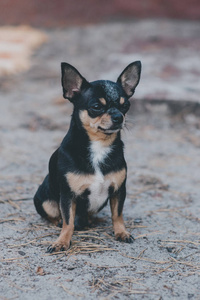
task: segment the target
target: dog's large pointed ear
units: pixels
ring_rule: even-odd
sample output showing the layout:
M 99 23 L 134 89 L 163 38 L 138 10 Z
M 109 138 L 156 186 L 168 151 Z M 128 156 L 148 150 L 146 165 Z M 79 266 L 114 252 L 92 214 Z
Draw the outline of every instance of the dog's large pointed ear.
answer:
M 73 101 L 74 96 L 81 92 L 82 89 L 90 86 L 89 82 L 78 72 L 78 70 L 68 63 L 62 62 L 61 65 L 61 70 L 62 74 L 61 81 L 63 89 L 63 97 L 70 100 L 71 101 Z
M 121 84 L 122 87 L 128 97 L 131 97 L 134 93 L 135 89 L 138 84 L 140 80 L 141 68 L 141 62 L 139 61 L 135 61 L 127 66 L 120 75 L 117 80 L 117 83 Z

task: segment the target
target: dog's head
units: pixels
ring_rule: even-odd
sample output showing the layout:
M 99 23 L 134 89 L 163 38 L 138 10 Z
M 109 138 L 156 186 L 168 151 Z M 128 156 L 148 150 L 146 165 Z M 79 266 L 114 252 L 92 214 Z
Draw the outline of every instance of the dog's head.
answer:
M 61 63 L 62 75 L 62 80 L 63 94 L 64 98 L 69 99 L 74 105 L 74 114 L 79 120 L 84 128 L 91 134 L 96 134 L 100 133 L 106 135 L 110 135 L 119 131 L 123 127 L 125 120 L 125 116 L 130 106 L 129 98 L 134 94 L 135 89 L 139 82 L 141 70 L 141 63 L 139 60 L 128 65 L 119 76 L 116 82 L 105 80 L 100 80 L 92 82 L 88 82 L 74 67 L 66 63 Z

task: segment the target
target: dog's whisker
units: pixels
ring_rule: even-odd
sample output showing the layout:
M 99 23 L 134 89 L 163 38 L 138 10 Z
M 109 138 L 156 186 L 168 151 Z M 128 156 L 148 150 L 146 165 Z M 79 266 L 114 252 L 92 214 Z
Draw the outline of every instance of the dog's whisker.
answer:
M 135 124 L 137 122 L 134 120 L 130 117 L 126 117 L 126 123 L 130 123 Z

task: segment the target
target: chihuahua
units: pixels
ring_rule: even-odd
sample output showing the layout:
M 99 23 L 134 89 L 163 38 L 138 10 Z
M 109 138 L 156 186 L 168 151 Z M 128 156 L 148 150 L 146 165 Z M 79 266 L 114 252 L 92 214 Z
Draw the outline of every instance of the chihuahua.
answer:
M 127 168 L 123 151 L 123 144 L 120 133 L 125 123 L 125 116 L 130 106 L 129 98 L 134 94 L 135 89 L 139 82 L 141 70 L 141 61 L 135 61 L 127 66 L 118 78 L 116 83 L 108 80 L 98 80 L 93 82 L 89 82 L 80 74 L 76 68 L 67 63 L 61 62 L 63 97 L 72 102 L 74 106 L 69 130 L 58 149 L 52 155 L 49 162 L 49 173 L 39 187 L 34 197 L 34 202 L 37 212 L 43 217 L 56 224 L 62 220 L 62 229 L 60 234 L 56 241 L 48 247 L 47 252 L 68 250 L 74 229 L 80 230 L 88 225 L 88 214 L 99 212 L 109 201 L 111 209 L 113 227 L 116 240 L 128 243 L 132 243 L 134 239 L 126 229 L 124 224 L 122 212 L 126 194 L 126 186 Z

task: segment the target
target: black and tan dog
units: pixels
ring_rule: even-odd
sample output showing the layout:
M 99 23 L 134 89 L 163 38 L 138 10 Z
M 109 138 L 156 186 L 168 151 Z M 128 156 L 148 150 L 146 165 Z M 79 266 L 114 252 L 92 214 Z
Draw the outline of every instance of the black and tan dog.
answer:
M 88 82 L 74 67 L 66 63 L 61 63 L 62 77 L 63 96 L 71 101 L 74 106 L 70 127 L 68 132 L 60 146 L 50 158 L 49 167 L 49 173 L 46 177 L 36 193 L 34 199 L 35 206 L 38 213 L 43 217 L 55 223 L 62 219 L 63 223 L 62 229 L 60 235 L 56 241 L 48 248 L 48 252 L 64 250 L 69 248 L 74 228 L 80 229 L 87 225 L 88 213 L 94 213 L 100 211 L 110 200 L 114 233 L 117 240 L 129 243 L 133 243 L 133 238 L 127 231 L 124 224 L 122 213 L 124 203 L 126 195 L 126 179 L 127 169 L 123 151 L 123 143 L 120 136 L 120 131 L 123 127 L 125 123 L 125 116 L 130 106 L 129 98 L 134 94 L 135 89 L 139 82 L 141 70 L 141 65 L 140 61 L 136 61 L 127 66 L 118 78 L 116 83 L 106 80 L 100 80 L 92 82 Z

